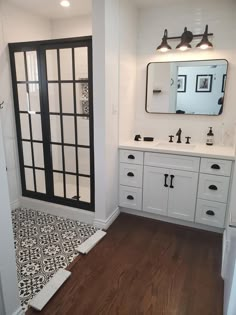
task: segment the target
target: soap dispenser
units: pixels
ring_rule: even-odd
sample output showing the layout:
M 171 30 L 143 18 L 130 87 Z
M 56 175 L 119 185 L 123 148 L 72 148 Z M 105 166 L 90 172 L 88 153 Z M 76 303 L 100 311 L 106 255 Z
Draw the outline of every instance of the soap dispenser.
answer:
M 210 145 L 209 146 L 214 144 L 214 134 L 212 130 L 212 127 L 209 127 L 209 132 L 207 134 L 206 145 Z

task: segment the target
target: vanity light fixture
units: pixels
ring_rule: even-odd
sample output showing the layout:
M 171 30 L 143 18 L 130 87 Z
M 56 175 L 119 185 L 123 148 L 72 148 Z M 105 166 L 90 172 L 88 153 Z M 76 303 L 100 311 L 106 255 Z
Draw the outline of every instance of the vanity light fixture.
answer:
M 170 45 L 168 45 L 167 40 L 168 36 L 168 32 L 167 29 L 165 29 L 163 39 L 162 37 L 162 42 L 157 48 L 158 51 L 165 52 L 172 49 Z
M 62 0 L 60 3 L 61 6 L 64 7 L 69 7 L 70 6 L 70 2 L 67 0 Z
M 198 38 L 202 38 L 200 42 L 196 47 L 198 48 L 205 49 L 211 48 L 214 46 L 213 45 L 208 39 L 209 36 L 213 36 L 213 33 L 208 33 L 208 25 L 206 25 L 204 34 L 194 34 L 185 27 L 184 30 L 183 34 L 180 36 L 168 37 L 168 33 L 167 29 L 165 29 L 161 44 L 157 47 L 157 51 L 166 52 L 169 50 L 171 50 L 171 46 L 169 45 L 167 41 L 170 40 L 181 40 L 179 44 L 175 48 L 178 49 L 182 51 L 185 51 L 192 48 L 191 43 L 193 39 Z
M 192 48 L 190 44 L 191 40 L 192 42 L 193 36 L 192 32 L 188 31 L 186 26 L 184 29 L 184 31 L 181 37 L 181 41 L 176 47 L 176 49 L 181 49 L 179 50 L 184 51 L 188 49 Z
M 208 40 L 208 25 L 206 25 L 204 35 L 203 33 L 203 37 L 199 44 L 198 43 L 196 47 L 199 48 L 204 49 L 213 48 L 213 44 Z

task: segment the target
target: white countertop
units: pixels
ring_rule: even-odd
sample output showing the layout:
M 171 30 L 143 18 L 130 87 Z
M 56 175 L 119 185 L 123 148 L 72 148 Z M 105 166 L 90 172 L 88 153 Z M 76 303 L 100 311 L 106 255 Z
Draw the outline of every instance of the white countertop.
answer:
M 218 146 L 218 145 L 209 146 L 201 144 L 192 144 L 188 146 L 187 144 L 180 144 L 178 148 L 178 143 L 173 143 L 173 147 L 171 146 L 172 144 L 167 142 L 161 141 L 148 142 L 144 141 L 136 141 L 130 140 L 132 141 L 125 142 L 120 144 L 119 147 L 121 149 L 152 152 L 173 154 L 195 156 L 231 160 L 235 160 L 235 147 Z

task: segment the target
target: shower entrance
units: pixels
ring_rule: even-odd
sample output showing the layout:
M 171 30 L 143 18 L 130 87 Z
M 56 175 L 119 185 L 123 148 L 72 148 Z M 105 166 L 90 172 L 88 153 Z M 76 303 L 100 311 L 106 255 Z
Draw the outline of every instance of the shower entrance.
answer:
M 94 211 L 94 161 L 93 128 L 92 59 L 92 37 L 77 38 L 9 44 L 15 111 L 22 189 L 23 196 L 88 210 Z

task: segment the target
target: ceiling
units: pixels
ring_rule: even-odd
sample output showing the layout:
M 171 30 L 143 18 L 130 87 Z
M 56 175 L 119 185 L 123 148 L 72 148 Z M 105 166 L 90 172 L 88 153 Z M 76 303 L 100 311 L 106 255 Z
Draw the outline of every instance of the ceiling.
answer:
M 60 4 L 60 0 L 6 0 L 6 1 L 35 14 L 43 16 L 51 19 L 55 19 L 71 17 L 91 14 L 92 10 L 92 0 L 69 0 L 72 5 L 68 8 L 63 8 Z M 179 3 L 186 2 L 186 0 L 132 0 L 132 1 L 136 6 L 141 8 L 155 5 L 156 6 L 169 5 Z M 196 2 L 196 0 L 187 0 L 190 2 Z M 207 0 L 210 1 L 218 1 L 216 0 Z M 229 1 L 236 1 L 236 0 L 226 0 Z M 130 0 L 124 0 L 129 2 Z
M 91 14 L 92 10 L 92 0 L 70 0 L 71 6 L 67 8 L 63 8 L 60 4 L 60 0 L 6 0 L 10 3 L 12 3 L 17 6 L 35 14 L 43 16 L 52 19 L 72 17 L 75 16 Z
M 161 6 L 166 5 L 164 6 L 171 4 L 180 4 L 184 2 L 186 2 L 186 0 L 132 0 L 138 7 L 143 8 L 141 7 L 156 6 Z M 196 0 L 188 0 L 188 2 L 191 2 L 196 3 Z M 209 0 L 212 1 L 221 1 L 219 0 Z M 203 1 L 205 0 L 200 0 Z M 231 0 L 234 1 L 236 0 Z

